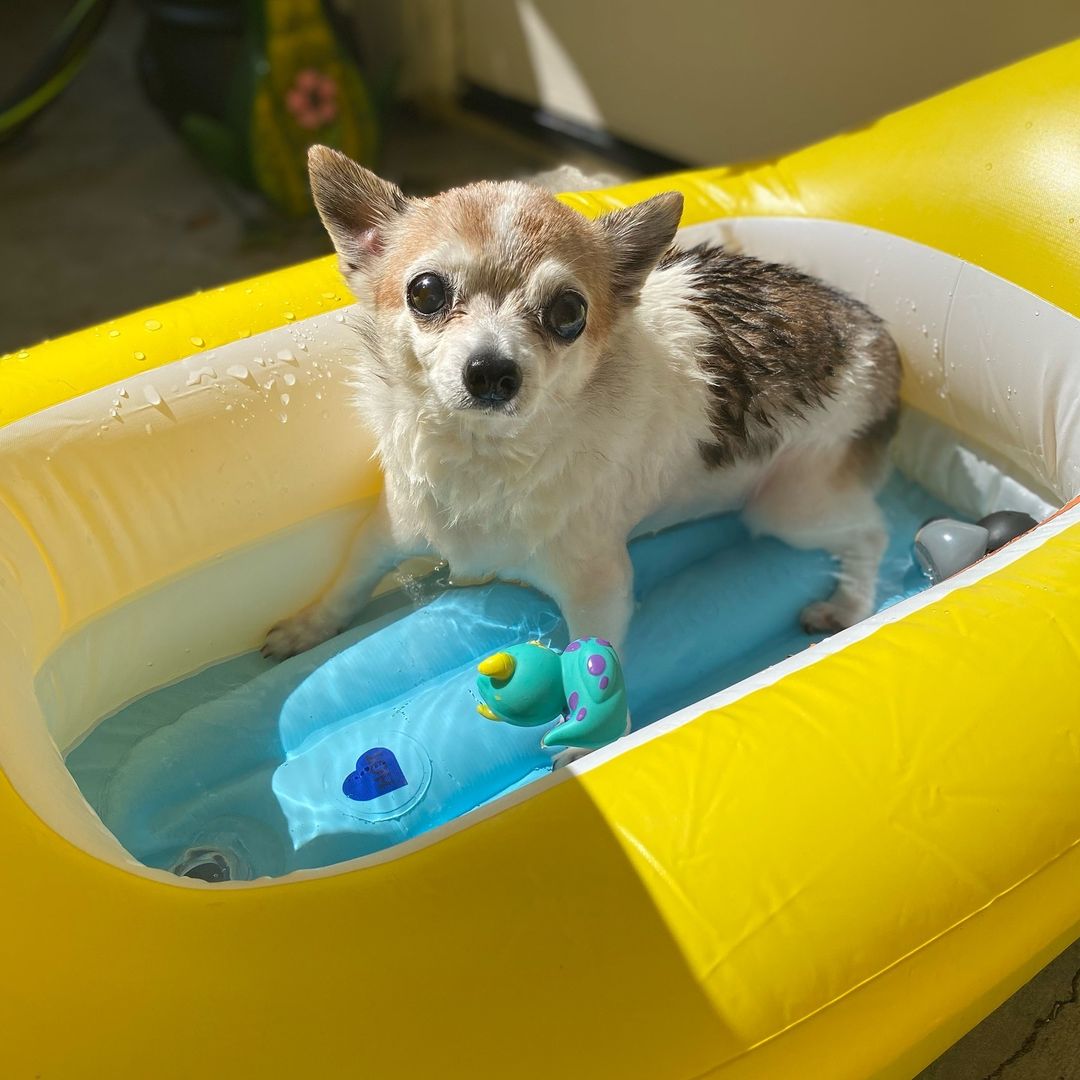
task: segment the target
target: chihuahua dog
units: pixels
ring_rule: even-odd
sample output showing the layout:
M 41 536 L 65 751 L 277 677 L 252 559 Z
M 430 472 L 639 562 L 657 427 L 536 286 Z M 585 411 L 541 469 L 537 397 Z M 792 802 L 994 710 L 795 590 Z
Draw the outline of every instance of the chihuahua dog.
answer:
M 345 566 L 321 598 L 270 630 L 263 652 L 285 658 L 336 635 L 358 615 L 378 581 L 408 555 L 437 554 L 459 579 L 499 577 L 531 584 L 558 602 L 572 637 L 599 636 L 621 645 L 632 613 L 632 570 L 626 543 L 633 533 L 740 507 L 750 528 L 801 548 L 824 548 L 840 563 L 835 593 L 802 611 L 807 632 L 840 630 L 869 614 L 886 535 L 874 495 L 886 472 L 887 447 L 897 413 L 900 366 L 896 346 L 879 318 L 858 301 L 796 270 L 704 245 L 684 250 L 672 246 L 682 213 L 682 196 L 672 192 L 590 220 L 525 182 L 481 182 L 423 199 L 412 198 L 334 150 L 314 146 L 309 159 L 313 197 L 357 302 L 359 409 L 374 435 L 385 476 L 384 495 L 360 529 Z

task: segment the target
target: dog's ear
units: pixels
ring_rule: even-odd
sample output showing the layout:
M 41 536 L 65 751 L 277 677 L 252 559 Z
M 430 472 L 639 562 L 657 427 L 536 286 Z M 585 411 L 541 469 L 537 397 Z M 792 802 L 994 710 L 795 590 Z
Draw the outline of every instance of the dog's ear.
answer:
M 653 197 L 641 203 L 602 216 L 597 223 L 610 240 L 614 257 L 614 283 L 618 293 L 636 295 L 648 274 L 673 241 L 682 215 L 683 195 L 677 192 L 668 192 Z
M 383 248 L 383 228 L 407 207 L 408 201 L 397 186 L 380 178 L 342 153 L 322 145 L 314 145 L 308 151 L 309 176 L 315 205 L 340 257 L 343 272 L 360 270 L 367 259 L 378 254 Z

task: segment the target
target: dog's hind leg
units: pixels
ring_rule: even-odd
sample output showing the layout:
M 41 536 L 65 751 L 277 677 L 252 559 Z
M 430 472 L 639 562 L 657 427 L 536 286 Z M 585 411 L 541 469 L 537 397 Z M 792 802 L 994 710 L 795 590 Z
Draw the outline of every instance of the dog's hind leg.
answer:
M 886 471 L 886 442 L 875 431 L 846 445 L 790 454 L 780 461 L 747 506 L 744 517 L 752 531 L 774 536 L 797 548 L 826 550 L 839 560 L 838 583 L 830 598 L 807 605 L 799 618 L 806 632 L 835 632 L 868 616 L 873 611 L 878 569 L 888 541 L 883 517 L 874 497 Z
M 874 608 L 875 588 L 879 566 L 886 547 L 887 537 L 878 508 L 873 504 L 872 512 L 879 520 L 874 524 L 841 536 L 801 537 L 802 542 L 792 546 L 823 548 L 839 559 L 838 584 L 830 598 L 807 605 L 800 614 L 800 624 L 807 633 L 831 633 L 850 626 L 871 614 Z

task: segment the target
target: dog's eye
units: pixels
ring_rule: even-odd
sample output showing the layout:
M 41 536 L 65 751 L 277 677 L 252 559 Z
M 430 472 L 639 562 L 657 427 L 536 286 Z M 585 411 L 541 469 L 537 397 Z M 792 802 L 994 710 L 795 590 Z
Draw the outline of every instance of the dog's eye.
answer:
M 445 281 L 436 274 L 426 273 L 417 277 L 410 282 L 407 293 L 408 303 L 413 310 L 423 315 L 434 315 L 445 307 L 447 302 L 448 288 Z
M 573 291 L 567 290 L 557 296 L 547 309 L 544 317 L 546 325 L 557 335 L 568 342 L 577 338 L 585 327 L 587 307 L 584 297 Z

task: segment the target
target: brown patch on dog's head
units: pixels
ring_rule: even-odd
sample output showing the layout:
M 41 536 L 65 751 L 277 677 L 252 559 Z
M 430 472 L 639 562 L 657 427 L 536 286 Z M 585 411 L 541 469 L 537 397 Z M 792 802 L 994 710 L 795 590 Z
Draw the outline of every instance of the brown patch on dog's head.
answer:
M 462 301 L 481 295 L 500 303 L 515 292 L 527 294 L 533 277 L 545 262 L 564 269 L 565 284 L 581 288 L 589 300 L 591 325 L 597 332 L 610 320 L 603 316 L 610 308 L 610 249 L 594 224 L 538 188 L 519 182 L 479 182 L 415 202 L 402 220 L 376 284 L 376 303 L 385 307 L 400 302 L 406 277 L 428 253 L 433 267 L 452 276 Z
M 374 270 L 374 261 L 384 254 L 388 257 L 375 273 L 374 293 L 377 304 L 386 308 L 402 301 L 404 275 L 427 253 L 455 249 L 467 265 L 470 291 L 480 290 L 500 298 L 522 285 L 545 261 L 568 268 L 587 291 L 595 330 L 605 329 L 618 308 L 635 300 L 645 278 L 672 242 L 682 210 L 682 195 L 668 193 L 590 221 L 543 190 L 521 182 L 478 182 L 424 199 L 407 199 L 398 188 L 333 149 L 316 145 L 309 150 L 309 168 L 315 204 L 339 254 L 345 275 Z

